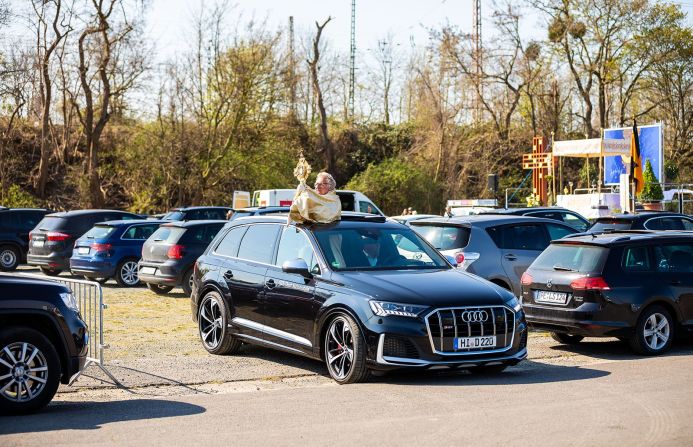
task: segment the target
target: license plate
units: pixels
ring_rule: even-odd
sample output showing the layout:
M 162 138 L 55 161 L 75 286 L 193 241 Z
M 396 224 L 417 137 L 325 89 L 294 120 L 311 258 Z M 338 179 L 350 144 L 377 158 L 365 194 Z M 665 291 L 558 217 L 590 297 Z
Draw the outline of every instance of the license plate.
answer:
M 486 348 L 495 347 L 496 345 L 496 336 L 481 336 L 477 337 L 463 337 L 455 339 L 455 349 L 459 350 L 460 349 Z
M 152 267 L 141 267 L 139 271 L 140 274 L 151 274 L 151 275 L 155 274 L 156 270 L 156 268 Z
M 43 247 L 45 242 L 44 240 L 36 240 L 34 241 L 33 242 L 33 246 L 36 247 Z
M 78 253 L 81 254 L 88 254 L 90 252 L 90 248 L 88 247 L 79 247 L 78 249 Z
M 554 304 L 566 304 L 568 296 L 568 294 L 564 292 L 542 291 L 536 291 L 535 302 Z

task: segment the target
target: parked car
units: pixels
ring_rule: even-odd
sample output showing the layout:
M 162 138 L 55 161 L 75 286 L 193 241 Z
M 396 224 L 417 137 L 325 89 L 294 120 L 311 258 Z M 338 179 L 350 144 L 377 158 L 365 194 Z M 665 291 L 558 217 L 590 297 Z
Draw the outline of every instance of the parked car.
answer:
M 428 243 L 409 227 L 373 215 L 344 213 L 341 221 L 323 225 L 287 225 L 284 217 L 266 216 L 240 219 L 228 223 L 195 264 L 192 299 L 192 319 L 197 322 L 202 345 L 211 354 L 234 354 L 244 342 L 267 346 L 324 361 L 332 378 L 339 383 L 366 381 L 370 371 L 384 371 L 400 368 L 462 367 L 477 372 L 498 372 L 525 359 L 527 335 L 523 313 L 517 298 L 507 291 L 487 281 L 456 269 Z M 415 251 L 416 256 L 408 257 L 403 254 Z
M 342 211 L 351 212 L 359 212 L 371 214 L 383 215 L 382 211 L 365 195 L 361 192 L 348 190 L 334 190 L 341 202 Z M 252 201 L 253 206 L 267 207 L 274 206 L 290 206 L 296 193 L 296 189 L 271 189 L 267 190 L 260 190 L 254 191 Z
M 102 210 L 89 209 L 47 214 L 30 233 L 29 251 L 27 257 L 27 264 L 39 266 L 43 273 L 52 276 L 58 275 L 64 270 L 69 270 L 71 258 L 75 241 L 93 227 L 95 223 L 104 221 L 142 219 L 139 215 L 127 212 L 115 210 Z
M 196 220 L 192 221 L 181 221 L 166 223 L 162 225 L 147 239 L 142 247 L 141 258 L 138 264 L 138 274 L 139 280 L 145 283 L 149 289 L 158 294 L 165 294 L 171 291 L 175 286 L 181 286 L 186 295 L 190 295 L 192 288 L 192 281 L 193 265 L 227 221 L 213 220 Z
M 29 233 L 47 213 L 51 212 L 45 209 L 23 208 L 11 208 L 0 207 L 0 271 L 10 271 L 15 270 L 20 263 L 26 262 L 26 258 L 28 250 Z
M 233 208 L 220 206 L 197 206 L 195 207 L 188 207 L 174 208 L 163 216 L 160 220 L 173 221 L 209 220 L 219 220 L 226 219 L 226 216 L 229 211 L 233 211 Z
M 521 215 L 535 217 L 541 217 L 556 220 L 573 227 L 580 232 L 586 232 L 591 224 L 585 217 L 578 213 L 561 207 L 529 207 L 527 208 L 509 208 L 505 209 L 501 208 L 491 210 L 480 213 L 481 214 L 512 215 Z
M 289 206 L 262 206 L 260 207 L 253 207 L 243 208 L 235 210 L 233 215 L 230 220 L 239 219 L 237 218 L 252 216 L 266 215 L 270 214 L 287 213 L 291 210 Z
M 411 226 L 443 254 L 454 258 L 459 268 L 482 277 L 512 292 L 519 297 L 521 293 L 520 276 L 534 260 L 549 244 L 551 240 L 561 238 L 567 235 L 577 233 L 576 229 L 563 223 L 550 219 L 508 215 L 475 215 L 462 217 L 427 219 L 412 222 Z
M 644 232 L 636 233 L 620 232 L 597 235 L 589 235 L 554 241 L 535 261 L 523 276 L 523 306 L 527 314 L 527 320 L 535 327 L 551 331 L 554 339 L 565 344 L 577 344 L 584 336 L 605 337 L 617 337 L 627 341 L 637 353 L 649 355 L 659 354 L 669 349 L 675 334 L 693 330 L 693 234 L 676 232 Z
M 619 214 L 598 218 L 589 230 L 590 233 L 601 233 L 610 231 L 635 230 L 641 229 L 650 230 L 693 230 L 693 218 L 684 214 L 668 212 L 639 212 L 635 214 Z
M 84 368 L 88 349 L 88 337 L 87 326 L 80 316 L 76 300 L 68 288 L 55 282 L 0 275 L 0 413 L 17 415 L 36 411 L 48 404 L 55 394 L 60 383 L 66 384 Z
M 104 283 L 110 278 L 114 278 L 119 286 L 132 287 L 139 284 L 138 269 L 138 262 L 141 256 L 143 244 L 158 228 L 165 221 L 143 220 L 121 220 L 105 222 L 97 224 L 75 242 L 72 256 L 70 260 L 70 269 L 73 274 Z
M 443 217 L 439 215 L 421 214 L 417 214 L 415 215 L 408 215 L 390 216 L 389 218 L 405 225 L 410 225 L 414 221 L 430 218 L 438 218 Z

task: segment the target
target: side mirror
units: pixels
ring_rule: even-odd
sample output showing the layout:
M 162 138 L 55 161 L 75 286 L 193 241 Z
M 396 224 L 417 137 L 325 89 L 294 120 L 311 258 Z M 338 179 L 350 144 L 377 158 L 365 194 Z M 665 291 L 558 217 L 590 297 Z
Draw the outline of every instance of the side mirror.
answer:
M 305 260 L 300 258 L 288 260 L 282 264 L 282 271 L 286 273 L 290 273 L 299 274 L 306 278 L 312 278 L 313 275 L 310 272 Z
M 458 265 L 454 257 L 453 257 L 449 255 L 445 255 L 445 257 L 450 264 L 452 264 L 453 267 L 457 267 Z

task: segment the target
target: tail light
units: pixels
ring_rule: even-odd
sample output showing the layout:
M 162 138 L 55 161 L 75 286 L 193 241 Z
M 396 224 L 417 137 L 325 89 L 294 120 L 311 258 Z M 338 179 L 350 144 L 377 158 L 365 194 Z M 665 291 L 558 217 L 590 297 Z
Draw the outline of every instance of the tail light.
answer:
M 524 272 L 521 278 L 521 284 L 524 285 L 531 285 L 533 282 L 533 278 L 526 272 Z
M 90 247 L 95 251 L 98 252 L 104 252 L 108 251 L 112 248 L 112 244 L 92 243 Z
M 460 252 L 455 255 L 455 259 L 458 268 L 465 270 L 475 261 L 479 259 L 480 254 L 476 252 Z
M 28 238 L 29 242 L 31 242 L 33 234 L 33 232 L 30 232 Z
M 455 257 L 455 260 L 458 265 L 461 265 L 464 261 L 465 260 L 464 253 L 460 252 L 461 253 L 457 253 Z
M 59 242 L 64 241 L 72 237 L 68 234 L 60 232 L 56 232 L 50 231 L 46 233 L 46 240 L 49 241 L 54 241 Z
M 184 255 L 184 252 L 185 246 L 176 244 L 171 246 L 168 251 L 167 256 L 170 259 L 182 259 Z
M 575 290 L 610 290 L 610 288 L 602 277 L 581 277 L 571 282 L 570 287 Z

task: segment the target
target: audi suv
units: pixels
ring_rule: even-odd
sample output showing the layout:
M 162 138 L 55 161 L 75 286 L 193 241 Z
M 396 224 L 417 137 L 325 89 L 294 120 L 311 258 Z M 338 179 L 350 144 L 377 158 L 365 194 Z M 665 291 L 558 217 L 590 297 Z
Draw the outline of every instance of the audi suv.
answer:
M 226 224 L 195 264 L 191 299 L 192 317 L 197 324 L 202 345 L 211 354 L 231 354 L 237 352 L 243 343 L 258 344 L 324 361 L 331 377 L 340 384 L 365 381 L 371 372 L 405 368 L 457 367 L 477 372 L 499 372 L 510 365 L 515 365 L 526 357 L 527 327 L 520 303 L 512 293 L 488 281 L 457 269 L 431 245 L 409 227 L 380 216 L 356 213 L 343 213 L 341 220 L 330 224 L 288 225 L 285 216 L 248 217 L 236 219 Z

